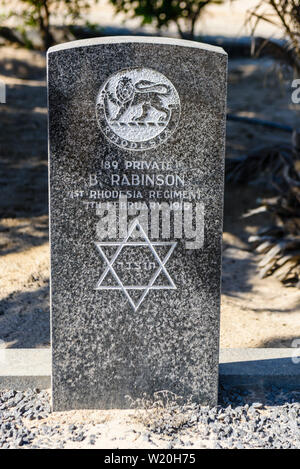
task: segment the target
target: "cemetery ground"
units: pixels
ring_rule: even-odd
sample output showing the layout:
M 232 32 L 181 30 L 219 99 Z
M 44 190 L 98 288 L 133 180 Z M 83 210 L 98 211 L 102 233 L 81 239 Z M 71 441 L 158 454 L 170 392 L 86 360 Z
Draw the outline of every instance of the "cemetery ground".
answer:
M 8 47 L 0 47 L 0 77 L 7 85 L 7 104 L 0 104 L 1 121 L 0 142 L 0 180 L 1 186 L 0 209 L 0 333 L 1 347 L 18 348 L 32 348 L 49 347 L 49 260 L 47 176 L 47 122 L 45 68 L 45 57 L 41 53 Z M 297 422 L 300 412 L 299 397 L 297 393 L 274 390 L 263 396 L 263 404 L 252 402 L 257 398 L 233 389 L 220 389 L 220 407 L 211 410 L 192 406 L 183 408 L 177 404 L 151 411 L 75 411 L 49 414 L 49 396 L 47 391 L 19 393 L 14 391 L 0 392 L 0 412 L 3 418 L 0 427 L 0 446 L 5 447 L 113 447 L 117 448 L 198 447 L 287 447 L 299 445 Z M 297 288 L 286 288 L 274 278 L 260 280 L 258 276 L 257 255 L 251 251 L 247 238 L 261 226 L 268 224 L 265 214 L 243 219 L 243 214 L 256 206 L 256 198 L 269 195 L 263 182 L 255 185 L 241 186 L 226 185 L 225 200 L 221 321 L 221 348 L 271 347 L 290 347 L 293 339 L 300 338 L 300 294 Z M 271 60 L 233 59 L 229 63 L 228 109 L 231 113 L 270 120 L 294 127 L 299 116 L 291 103 L 290 77 L 286 82 L 275 70 Z M 227 156 L 239 156 L 258 146 L 290 140 L 289 134 L 260 127 L 229 121 L 227 128 Z

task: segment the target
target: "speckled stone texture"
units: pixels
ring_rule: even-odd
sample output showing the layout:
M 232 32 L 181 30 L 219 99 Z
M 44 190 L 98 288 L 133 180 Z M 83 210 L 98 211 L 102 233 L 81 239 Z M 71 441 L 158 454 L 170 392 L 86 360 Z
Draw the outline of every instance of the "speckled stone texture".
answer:
M 53 410 L 88 408 L 123 408 L 129 406 L 128 395 L 133 399 L 162 390 L 172 391 L 186 400 L 190 398 L 203 404 L 215 405 L 217 401 L 219 342 L 219 323 L 224 160 L 227 57 L 222 49 L 189 41 L 155 38 L 116 37 L 72 42 L 48 50 L 50 205 L 51 243 L 52 364 Z M 126 213 L 100 205 L 110 201 L 119 204 L 120 190 L 125 198 Z M 174 201 L 178 204 L 176 214 L 172 207 L 168 226 L 168 209 L 162 215 L 154 211 L 158 203 L 168 208 Z M 133 202 L 143 202 L 143 210 L 127 204 Z M 128 100 L 125 95 L 133 90 L 135 95 Z M 129 222 L 124 226 L 124 216 Z

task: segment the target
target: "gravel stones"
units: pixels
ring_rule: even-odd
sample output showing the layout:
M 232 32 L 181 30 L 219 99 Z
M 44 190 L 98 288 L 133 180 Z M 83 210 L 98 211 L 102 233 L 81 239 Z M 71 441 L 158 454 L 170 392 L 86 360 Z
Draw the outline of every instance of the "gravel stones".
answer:
M 149 443 L 153 448 L 187 448 L 242 449 L 253 448 L 300 449 L 300 410 L 299 393 L 280 389 L 277 394 L 271 389 L 266 390 L 261 401 L 253 400 L 251 393 L 232 388 L 221 389 L 219 397 L 220 405 L 211 408 L 195 405 L 173 406 L 157 410 L 153 409 L 145 410 L 143 416 L 144 431 L 139 437 L 139 432 L 135 432 L 140 439 L 140 448 Z M 59 425 L 54 419 L 46 420 L 50 411 L 50 396 L 47 391 L 29 390 L 24 392 L 9 390 L 0 393 L 0 449 L 16 448 L 20 449 L 33 448 L 63 448 L 70 444 L 79 448 L 85 446 L 98 447 L 102 435 L 92 423 Z M 119 443 L 115 437 L 116 448 Z

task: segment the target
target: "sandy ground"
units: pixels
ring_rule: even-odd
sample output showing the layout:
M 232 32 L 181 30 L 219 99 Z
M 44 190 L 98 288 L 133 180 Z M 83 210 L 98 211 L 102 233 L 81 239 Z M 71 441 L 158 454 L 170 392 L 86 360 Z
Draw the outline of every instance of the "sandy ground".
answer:
M 0 104 L 0 326 L 0 346 L 21 348 L 32 347 L 44 347 L 49 345 L 49 261 L 47 199 L 47 156 L 45 63 L 44 54 L 3 46 L 0 50 L 0 77 L 7 85 L 7 104 Z M 257 275 L 257 255 L 251 252 L 247 239 L 258 227 L 269 222 L 261 216 L 244 219 L 240 218 L 246 211 L 256 206 L 256 197 L 266 195 L 264 185 L 236 187 L 227 184 L 225 195 L 224 244 L 221 320 L 221 347 L 290 347 L 293 339 L 300 337 L 300 292 L 294 288 L 285 288 L 275 279 L 260 280 Z M 229 71 L 228 105 L 230 112 L 267 119 L 299 127 L 299 111 L 290 102 L 290 82 L 280 80 L 270 62 L 244 59 L 231 61 Z M 237 156 L 256 146 L 289 139 L 289 134 L 249 125 L 228 122 L 227 155 Z
M 179 430 L 176 436 L 151 432 L 147 427 L 160 420 L 160 414 L 164 415 L 163 419 L 167 419 L 167 410 L 154 411 L 157 415 L 153 415 L 153 410 L 139 410 L 83 410 L 60 412 L 53 412 L 48 418 L 38 421 L 26 422 L 27 428 L 43 431 L 38 444 L 39 448 L 52 446 L 57 448 L 62 440 L 65 441 L 64 449 L 135 449 L 179 448 L 189 449 L 194 448 L 212 449 L 215 443 L 215 439 L 202 439 L 195 429 L 180 429 L 180 420 L 184 420 L 184 415 L 178 415 L 178 426 Z M 59 426 L 55 435 L 47 435 L 47 428 L 55 426 Z M 76 437 L 83 431 L 85 437 L 83 441 L 76 441 Z M 75 428 L 71 434 L 70 427 Z

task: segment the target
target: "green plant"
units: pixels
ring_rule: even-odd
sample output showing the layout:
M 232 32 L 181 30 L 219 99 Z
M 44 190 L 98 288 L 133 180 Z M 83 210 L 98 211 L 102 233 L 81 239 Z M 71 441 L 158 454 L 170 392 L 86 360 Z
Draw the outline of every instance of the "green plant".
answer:
M 90 8 L 91 1 L 87 0 L 13 0 L 0 0 L 0 3 L 7 8 L 9 12 L 6 16 L 6 20 L 12 17 L 16 18 L 18 23 L 18 29 L 22 31 L 22 35 L 26 37 L 26 31 L 28 27 L 32 28 L 36 28 L 39 32 L 43 45 L 43 49 L 47 49 L 55 43 L 51 28 L 51 21 L 53 17 L 59 13 L 63 17 L 65 21 L 75 21 L 79 19 L 82 13 Z M 98 0 L 92 0 L 96 2 Z
M 141 25 L 152 24 L 159 29 L 163 27 L 167 27 L 172 23 L 176 24 L 178 32 L 181 38 L 194 40 L 195 36 L 195 26 L 205 8 L 209 4 L 222 4 L 225 0 L 185 0 L 181 1 L 173 0 L 110 0 L 115 9 L 116 13 L 123 12 L 128 18 L 138 17 L 142 17 Z

